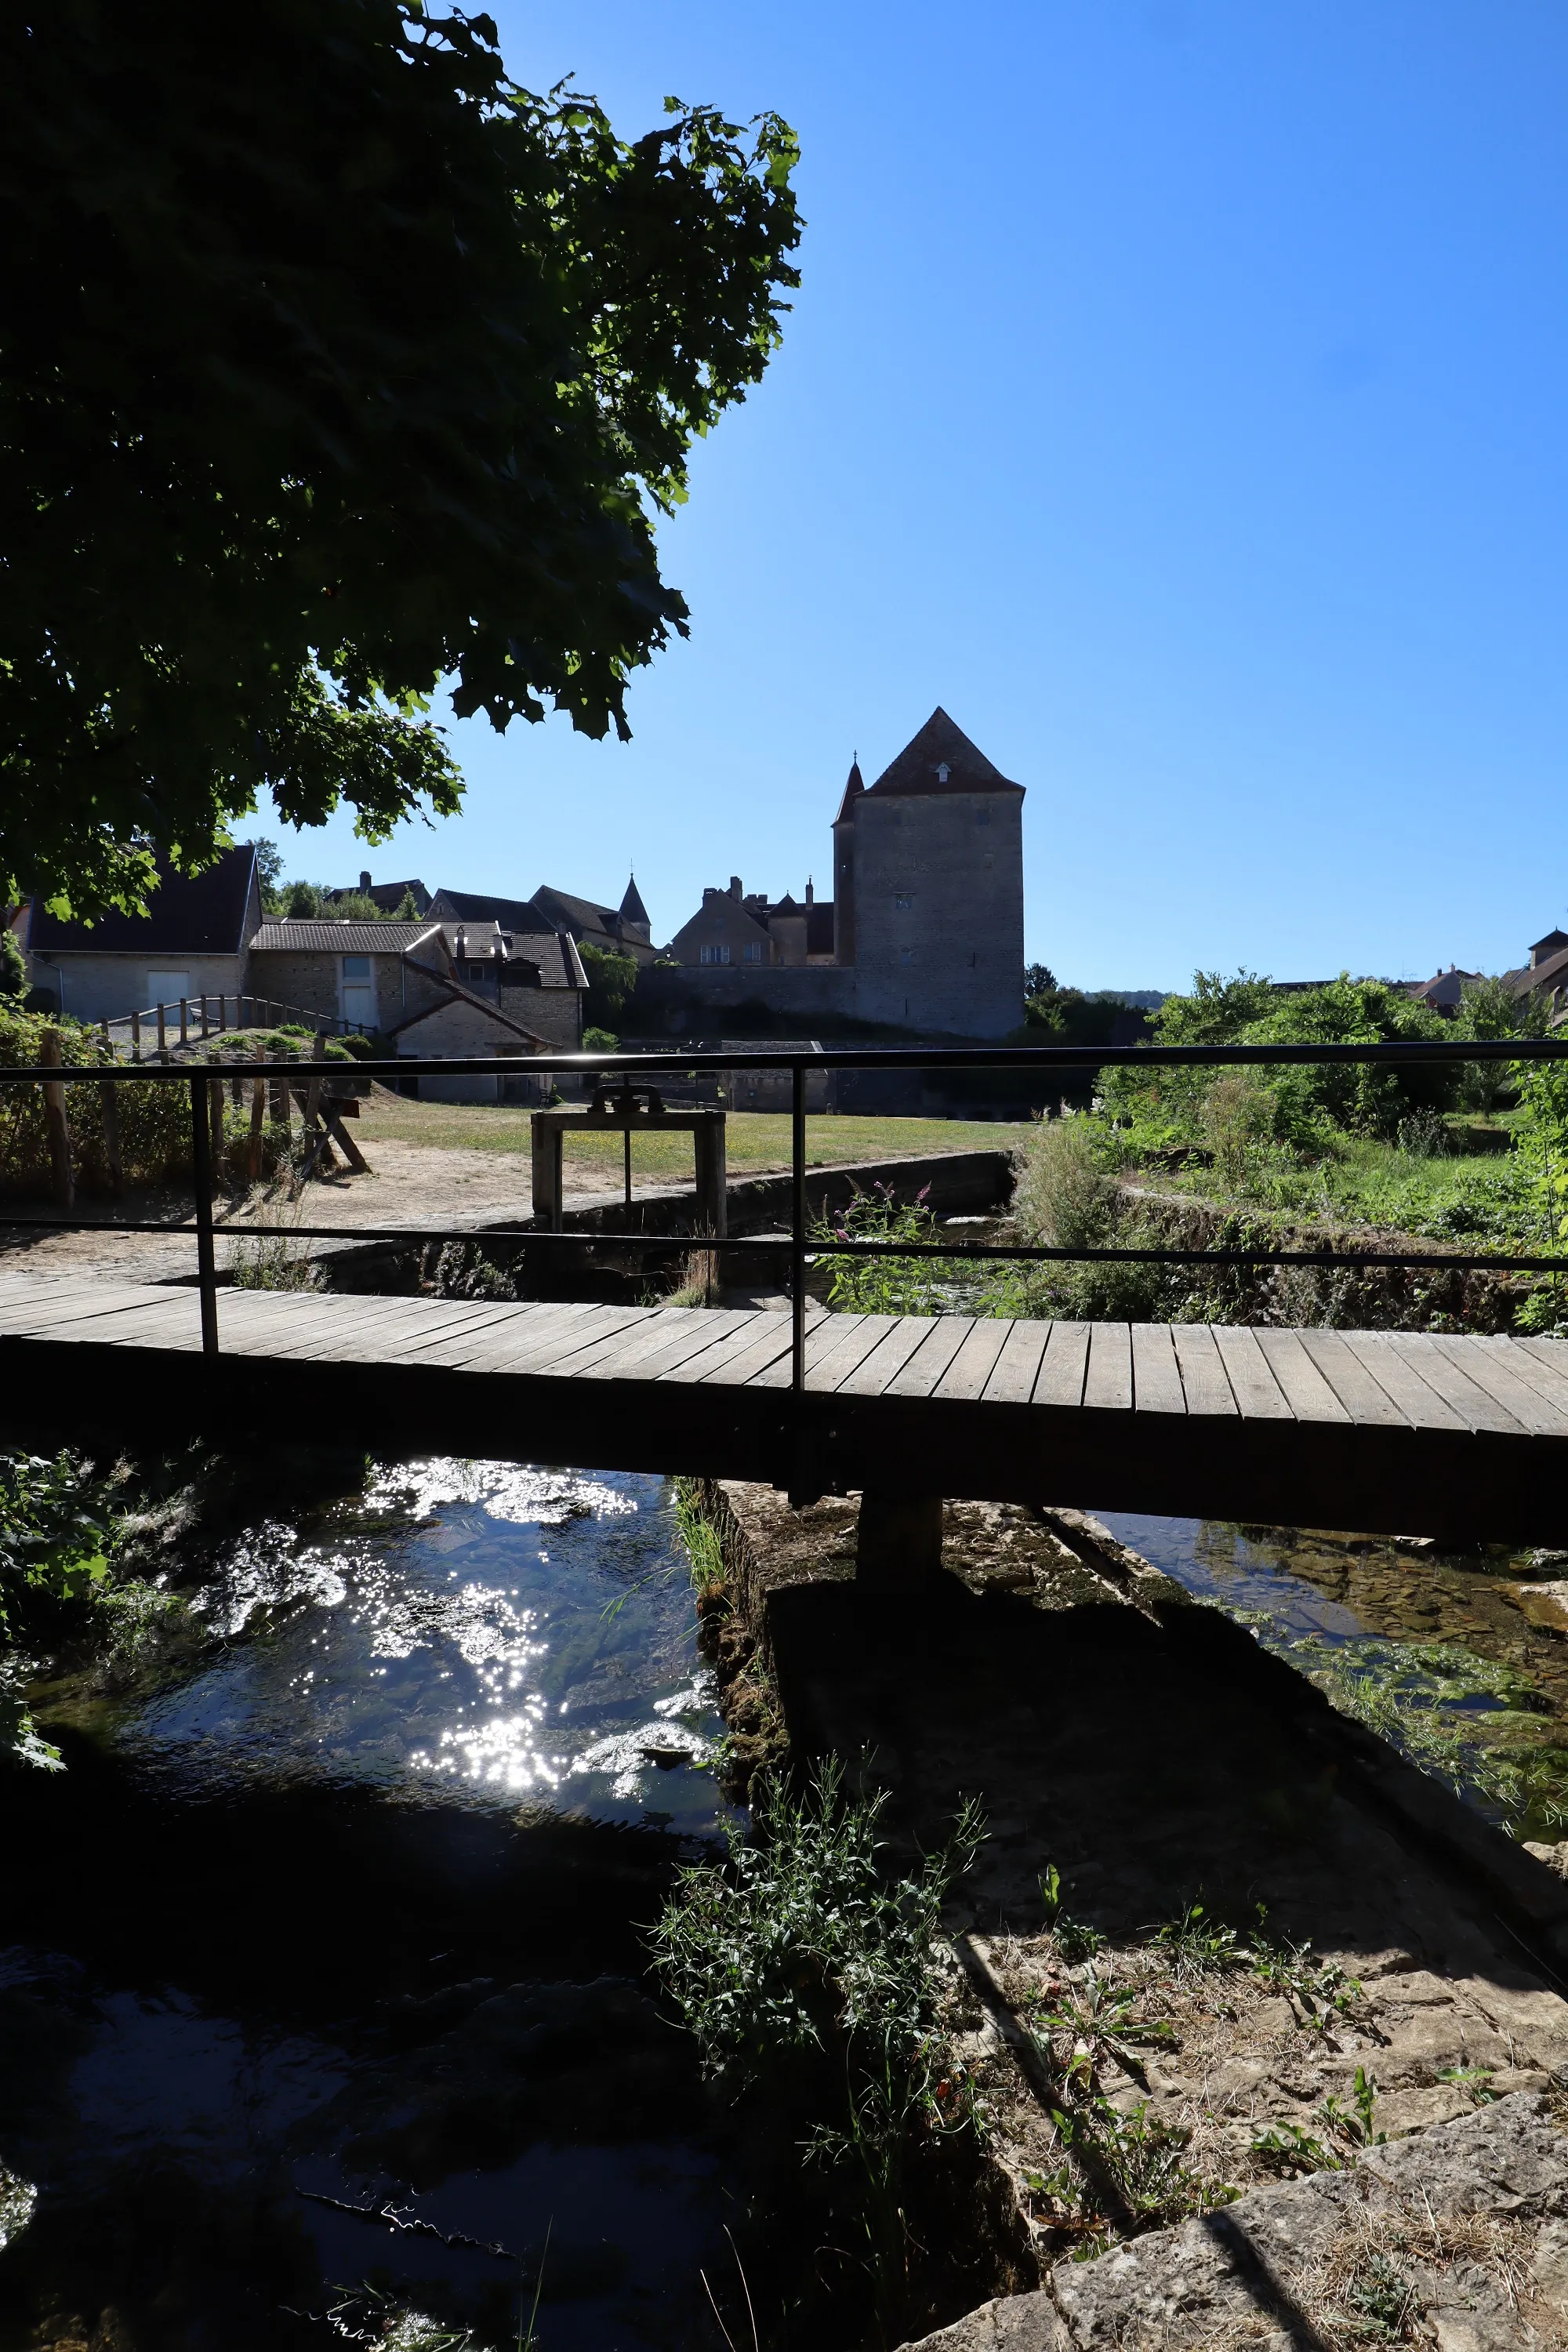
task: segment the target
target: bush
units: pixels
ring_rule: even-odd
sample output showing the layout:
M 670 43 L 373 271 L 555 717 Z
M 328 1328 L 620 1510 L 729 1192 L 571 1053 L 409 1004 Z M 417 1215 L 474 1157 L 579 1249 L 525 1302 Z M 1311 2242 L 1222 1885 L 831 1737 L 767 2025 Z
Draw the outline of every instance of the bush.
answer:
M 619 1051 L 619 1036 L 605 1029 L 595 1026 L 588 1026 L 584 1029 L 582 1043 L 584 1051 L 610 1053 Z
M 837 1311 L 926 1316 L 936 1311 L 935 1280 L 942 1262 L 931 1259 L 830 1257 L 829 1305 Z M 927 1205 L 930 1185 L 921 1189 L 913 1202 L 900 1203 L 892 1183 L 877 1182 L 868 1192 L 855 1186 L 849 1204 L 837 1217 L 821 1220 L 812 1227 L 812 1237 L 819 1243 L 849 1240 L 932 1243 L 940 1237 L 936 1221 Z
M 7 926 L 0 927 L 0 1001 L 19 1000 L 26 993 L 28 986 L 26 962 L 16 933 Z
M 125 1181 L 148 1185 L 188 1174 L 191 1164 L 191 1111 L 187 1088 L 171 1082 L 132 1082 L 116 1087 Z M 0 1193 L 37 1194 L 51 1189 L 51 1166 L 42 1089 L 36 1086 L 7 1085 L 0 1088 Z M 104 1058 L 100 1038 L 82 1024 L 58 1017 L 47 1020 L 0 1003 L 0 1065 L 36 1066 L 40 1058 L 45 1030 L 52 1030 L 59 1038 L 62 1062 L 74 1066 L 96 1065 Z M 78 1083 L 65 1089 L 76 1182 L 84 1192 L 104 1191 L 109 1185 L 101 1089 Z

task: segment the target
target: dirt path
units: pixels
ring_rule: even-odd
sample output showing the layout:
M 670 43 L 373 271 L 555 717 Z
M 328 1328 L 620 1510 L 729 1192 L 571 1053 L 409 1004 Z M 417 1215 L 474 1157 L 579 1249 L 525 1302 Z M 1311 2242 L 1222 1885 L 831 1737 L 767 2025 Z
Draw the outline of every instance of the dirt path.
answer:
M 310 1183 L 293 1204 L 279 1187 L 267 1187 L 219 1208 L 218 1214 L 342 1227 L 346 1236 L 362 1227 L 464 1225 L 531 1214 L 529 1163 L 525 1156 L 488 1150 L 433 1147 L 382 1139 L 367 1153 L 374 1164 L 370 1175 L 339 1174 Z M 90 1225 L 76 1232 L 36 1234 L 0 1226 L 0 1265 L 44 1273 L 77 1272 L 90 1267 L 149 1281 L 179 1279 L 195 1272 L 195 1233 L 189 1227 L 178 1236 L 96 1233 Z M 80 1202 L 77 1213 L 103 1221 L 120 1215 L 187 1221 L 191 1215 L 190 1194 L 173 1190 L 129 1194 L 121 1203 Z M 569 1207 L 620 1195 L 619 1177 L 574 1171 L 566 1197 Z M 679 1183 L 636 1185 L 636 1196 L 649 1197 L 685 1189 Z M 50 1213 L 49 1203 L 16 1203 L 17 1215 Z M 227 1248 L 219 1239 L 219 1265 L 227 1264 Z

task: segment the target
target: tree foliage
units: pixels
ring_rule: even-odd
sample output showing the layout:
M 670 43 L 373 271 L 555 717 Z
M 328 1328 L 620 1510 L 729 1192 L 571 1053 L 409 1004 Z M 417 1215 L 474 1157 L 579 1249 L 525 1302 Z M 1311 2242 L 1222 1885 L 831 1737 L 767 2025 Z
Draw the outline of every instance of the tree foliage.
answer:
M 584 1009 L 585 1021 L 606 1033 L 619 1034 L 625 1011 L 637 988 L 638 967 L 635 958 L 596 947 L 586 941 L 580 943 L 579 951 L 589 985 Z
M 586 733 L 625 732 L 628 677 L 687 622 L 685 603 L 659 576 L 652 520 L 685 497 L 688 447 L 761 375 L 780 335 L 781 289 L 795 284 L 794 134 L 772 114 L 744 131 L 709 108 L 668 103 L 667 123 L 628 144 L 594 100 L 563 86 L 541 98 L 509 81 L 490 19 L 399 0 L 264 0 L 227 12 L 191 0 L 60 0 L 0 16 L 0 173 L 8 214 L 0 269 L 0 900 L 37 888 L 78 914 L 143 904 L 160 849 L 186 871 L 207 860 L 265 786 L 289 824 L 320 824 L 344 800 L 369 843 L 417 810 L 454 811 L 462 784 L 427 701 L 448 677 L 458 714 L 538 719 L 553 705 Z

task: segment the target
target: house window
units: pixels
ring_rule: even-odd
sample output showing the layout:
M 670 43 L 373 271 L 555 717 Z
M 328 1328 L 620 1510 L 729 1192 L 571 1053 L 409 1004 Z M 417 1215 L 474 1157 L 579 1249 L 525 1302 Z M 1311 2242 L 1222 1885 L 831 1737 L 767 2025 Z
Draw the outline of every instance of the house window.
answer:
M 344 955 L 341 960 L 342 987 L 342 1016 L 346 1025 L 357 1031 L 373 1031 L 376 1024 L 372 959 L 368 954 Z
M 744 948 L 744 961 L 751 962 L 759 962 L 763 961 L 763 950 L 762 942 L 747 942 Z
M 914 901 L 914 895 L 910 892 L 895 893 L 894 900 L 895 909 L 901 912 L 912 911 Z
M 914 950 L 907 946 L 900 949 L 900 963 L 904 965 L 913 964 L 914 957 Z
M 731 961 L 731 949 L 726 943 L 703 943 L 700 949 L 700 962 L 705 965 L 728 965 Z
M 975 820 L 976 824 L 980 826 L 988 826 L 991 821 L 991 813 L 989 809 L 983 808 L 976 812 Z
M 465 976 L 468 982 L 482 982 L 487 978 L 489 968 L 485 962 L 468 962 L 465 968 Z

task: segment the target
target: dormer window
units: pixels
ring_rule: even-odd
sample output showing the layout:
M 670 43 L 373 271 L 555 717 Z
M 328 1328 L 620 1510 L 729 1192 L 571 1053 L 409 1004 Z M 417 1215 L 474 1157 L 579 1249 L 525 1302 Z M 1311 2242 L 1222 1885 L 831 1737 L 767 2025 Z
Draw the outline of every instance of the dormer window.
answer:
M 937 763 L 935 772 L 940 783 L 945 786 L 950 777 L 952 772 L 949 763 L 944 761 Z

